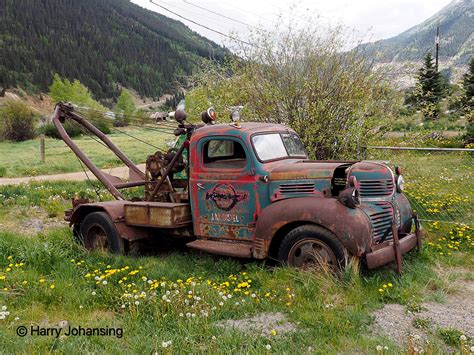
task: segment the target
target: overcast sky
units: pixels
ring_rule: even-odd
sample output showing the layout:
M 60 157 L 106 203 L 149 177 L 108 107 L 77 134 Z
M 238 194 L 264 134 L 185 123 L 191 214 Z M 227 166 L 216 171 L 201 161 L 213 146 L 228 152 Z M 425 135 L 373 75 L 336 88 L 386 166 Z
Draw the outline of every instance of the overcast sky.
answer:
M 236 31 L 243 40 L 249 32 L 245 25 L 224 17 L 225 16 L 252 26 L 263 28 L 271 28 L 281 13 L 286 14 L 293 3 L 300 9 L 319 16 L 323 22 L 333 25 L 341 24 L 354 30 L 350 33 L 360 39 L 372 41 L 392 37 L 425 20 L 447 5 L 451 0 L 320 0 L 303 0 L 297 1 L 275 0 L 152 0 L 156 3 L 185 17 L 211 28 L 227 34 L 231 31 Z M 139 5 L 181 21 L 200 34 L 211 39 L 220 44 L 225 43 L 225 38 L 220 35 L 179 18 L 162 8 L 156 6 L 148 0 L 131 0 Z M 213 11 L 224 16 L 212 13 L 207 10 Z

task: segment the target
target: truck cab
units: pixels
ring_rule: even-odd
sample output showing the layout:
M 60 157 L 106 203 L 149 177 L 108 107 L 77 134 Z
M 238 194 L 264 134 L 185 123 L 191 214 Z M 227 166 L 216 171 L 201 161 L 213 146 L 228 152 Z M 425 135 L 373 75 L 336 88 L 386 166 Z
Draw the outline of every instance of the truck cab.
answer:
M 281 260 L 293 266 L 305 267 L 321 260 L 335 268 L 346 262 L 348 255 L 363 257 L 371 268 L 398 258 L 392 244 L 395 233 L 402 242 L 401 254 L 416 246 L 418 241 L 416 234 L 410 234 L 413 220 L 413 213 L 403 191 L 403 177 L 395 175 L 389 167 L 378 162 L 338 161 L 310 161 L 297 133 L 287 127 L 280 125 L 261 123 L 242 123 L 205 126 L 197 130 L 190 141 L 189 180 L 190 202 L 193 219 L 193 232 L 199 239 L 188 246 L 220 253 L 229 248 L 242 256 L 258 258 L 270 257 Z

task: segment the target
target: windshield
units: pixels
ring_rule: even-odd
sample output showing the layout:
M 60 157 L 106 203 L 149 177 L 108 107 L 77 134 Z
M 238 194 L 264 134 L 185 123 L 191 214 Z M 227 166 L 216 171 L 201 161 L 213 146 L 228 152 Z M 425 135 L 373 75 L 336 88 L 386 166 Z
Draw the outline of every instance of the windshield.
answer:
M 265 161 L 285 158 L 298 157 L 306 158 L 307 156 L 303 145 L 299 137 L 294 133 L 288 133 L 276 133 L 260 134 L 252 136 L 252 141 L 256 154 L 261 161 Z

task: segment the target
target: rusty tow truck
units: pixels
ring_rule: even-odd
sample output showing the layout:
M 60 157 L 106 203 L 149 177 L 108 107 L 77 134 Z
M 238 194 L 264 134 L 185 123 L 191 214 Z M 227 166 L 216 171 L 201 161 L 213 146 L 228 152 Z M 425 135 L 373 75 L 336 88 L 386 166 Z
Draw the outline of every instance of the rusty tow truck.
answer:
M 145 172 L 142 171 L 99 130 L 88 121 L 76 113 L 71 105 L 61 103 L 56 106 L 52 120 L 64 141 L 117 200 L 94 203 L 84 199 L 73 199 L 73 208 L 66 211 L 65 218 L 73 228 L 74 234 L 88 250 L 103 249 L 113 253 L 127 252 L 136 241 L 145 238 L 159 238 L 166 235 L 187 240 L 187 247 L 211 253 L 235 257 L 260 259 L 273 258 L 291 266 L 304 268 L 321 262 L 335 269 L 344 265 L 348 255 L 361 258 L 370 269 L 395 261 L 400 272 L 403 254 L 421 245 L 422 234 L 420 225 L 404 193 L 404 180 L 398 167 L 394 172 L 383 163 L 372 161 L 317 161 L 309 160 L 298 135 L 287 127 L 278 124 L 236 122 L 224 124 L 214 124 L 215 112 L 211 109 L 202 113 L 203 125 L 188 124 L 184 111 L 176 111 L 175 118 L 178 123 L 174 133 L 180 143 L 166 152 L 159 151 L 147 158 Z M 98 137 L 129 169 L 129 180 L 125 181 L 100 171 L 68 136 L 63 126 L 65 120 L 73 120 Z M 144 185 L 144 196 L 138 200 L 127 200 L 119 190 Z

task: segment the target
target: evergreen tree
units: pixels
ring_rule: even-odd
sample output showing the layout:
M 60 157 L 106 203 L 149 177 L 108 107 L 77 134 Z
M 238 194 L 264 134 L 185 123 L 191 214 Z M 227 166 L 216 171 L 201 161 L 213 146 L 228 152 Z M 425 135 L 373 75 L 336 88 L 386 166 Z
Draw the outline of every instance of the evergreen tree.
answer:
M 420 70 L 418 75 L 417 92 L 418 103 L 425 117 L 429 119 L 437 118 L 439 114 L 439 102 L 443 96 L 445 86 L 441 74 L 436 70 L 431 53 L 427 53 L 424 59 L 424 65 Z
M 468 123 L 467 128 L 467 132 L 465 138 L 466 144 L 474 144 L 474 56 L 470 61 L 468 72 L 464 75 L 463 84 L 464 91 L 463 104 L 466 118 Z
M 174 89 L 176 81 L 190 74 L 198 63 L 209 54 L 209 45 L 216 54 L 216 60 L 222 60 L 224 55 L 229 52 L 192 31 L 181 23 L 140 7 L 127 0 L 50 0 L 46 1 L 28 0 L 0 0 L 0 85 L 10 87 L 21 86 L 29 90 L 46 90 L 51 82 L 51 73 L 57 73 L 68 80 L 78 79 L 99 99 L 109 98 L 118 96 L 117 85 L 134 89 L 143 96 L 157 97 Z
M 474 107 L 474 57 L 472 57 L 470 61 L 468 72 L 464 75 L 463 83 L 464 93 L 464 99 L 465 105 L 467 109 L 472 110 Z

